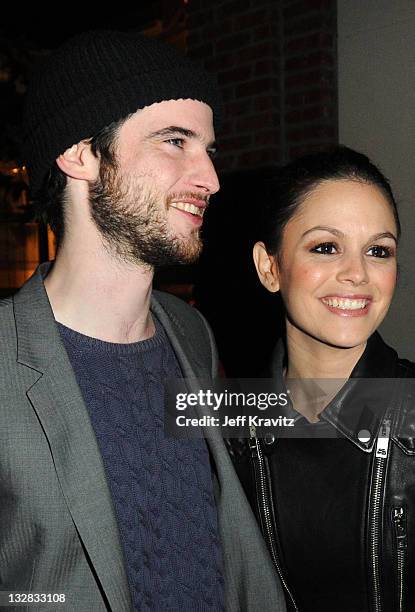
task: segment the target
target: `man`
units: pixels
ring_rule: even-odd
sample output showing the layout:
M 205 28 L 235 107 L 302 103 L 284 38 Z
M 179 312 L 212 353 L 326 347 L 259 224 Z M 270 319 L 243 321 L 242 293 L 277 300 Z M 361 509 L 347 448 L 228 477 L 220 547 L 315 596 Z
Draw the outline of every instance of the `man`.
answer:
M 163 381 L 180 376 L 190 381 L 216 375 L 216 354 L 211 332 L 199 313 L 174 297 L 151 291 L 154 266 L 195 261 L 201 247 L 199 232 L 209 197 L 220 188 L 211 158 L 215 148 L 213 123 L 218 107 L 215 88 L 206 74 L 167 46 L 136 34 L 93 32 L 74 37 L 49 57 L 34 78 L 28 93 L 25 117 L 27 158 L 32 190 L 37 195 L 40 210 L 57 235 L 58 247 L 55 263 L 42 265 L 14 298 L 3 301 L 0 310 L 1 343 L 0 460 L 0 590 L 65 596 L 53 609 L 93 612 L 102 610 L 197 611 L 282 609 L 280 589 L 269 557 L 219 435 L 206 440 L 178 440 L 163 436 Z M 37 596 L 36 610 L 46 606 Z

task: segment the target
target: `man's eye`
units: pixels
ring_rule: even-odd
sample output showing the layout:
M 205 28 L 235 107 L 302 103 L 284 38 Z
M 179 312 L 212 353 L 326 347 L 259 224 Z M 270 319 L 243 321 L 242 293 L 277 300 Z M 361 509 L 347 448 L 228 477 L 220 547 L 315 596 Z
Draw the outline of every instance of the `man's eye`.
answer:
M 217 149 L 213 148 L 211 149 L 207 149 L 207 153 L 208 155 L 211 159 L 215 159 L 217 156 Z
M 381 258 L 388 258 L 392 256 L 393 254 L 393 249 L 389 247 L 377 245 L 374 245 L 368 249 L 367 254 L 368 254 L 374 257 Z
M 328 242 L 324 242 L 326 243 L 321 243 L 311 248 L 311 252 L 327 255 L 335 254 L 337 252 L 337 248 L 335 244 L 336 243 Z
M 180 138 L 171 138 L 164 141 L 166 142 L 180 148 L 183 148 L 184 139 Z

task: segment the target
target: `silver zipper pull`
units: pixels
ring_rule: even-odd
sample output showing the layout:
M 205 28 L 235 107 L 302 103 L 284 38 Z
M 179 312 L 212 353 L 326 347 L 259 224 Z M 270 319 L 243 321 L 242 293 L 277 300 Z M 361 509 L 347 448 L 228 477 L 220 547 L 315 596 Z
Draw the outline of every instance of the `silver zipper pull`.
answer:
M 387 419 L 382 422 L 380 429 L 379 435 L 377 439 L 376 452 L 376 458 L 386 458 L 388 454 L 389 443 L 390 437 L 391 420 Z
M 256 426 L 254 425 L 250 425 L 249 430 L 250 435 L 249 442 L 249 446 L 253 457 L 257 458 L 258 454 L 257 444 L 256 431 Z
M 395 534 L 398 549 L 403 549 L 407 547 L 407 542 L 406 521 L 405 510 L 403 507 L 393 508 L 392 519 L 394 524 Z
M 396 556 L 397 568 L 399 612 L 402 612 L 404 608 L 404 593 L 405 595 L 404 583 L 406 559 L 407 538 L 406 519 L 405 507 L 397 507 L 392 509 L 392 520 L 394 528 L 394 532 L 396 545 Z

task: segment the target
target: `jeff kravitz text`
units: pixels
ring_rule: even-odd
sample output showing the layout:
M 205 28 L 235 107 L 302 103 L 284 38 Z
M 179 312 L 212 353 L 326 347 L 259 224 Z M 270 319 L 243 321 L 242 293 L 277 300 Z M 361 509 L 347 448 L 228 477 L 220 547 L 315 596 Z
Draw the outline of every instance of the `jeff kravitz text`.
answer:
M 294 427 L 294 419 L 283 416 L 279 416 L 274 418 L 267 418 L 254 415 L 240 415 L 236 417 L 230 417 L 224 414 L 224 418 L 207 415 L 197 418 L 195 417 L 191 418 L 184 415 L 180 415 L 176 417 L 176 425 L 179 427 L 233 427 L 238 428 L 247 426 L 248 427 Z

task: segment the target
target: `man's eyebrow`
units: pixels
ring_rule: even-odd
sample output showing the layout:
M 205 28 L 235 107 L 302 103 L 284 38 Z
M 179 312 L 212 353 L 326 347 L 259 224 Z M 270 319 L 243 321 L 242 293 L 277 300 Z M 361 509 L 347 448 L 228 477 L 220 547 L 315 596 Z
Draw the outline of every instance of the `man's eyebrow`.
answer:
M 151 133 L 146 138 L 149 139 L 160 137 L 173 136 L 171 135 L 179 134 L 189 138 L 197 138 L 198 134 L 192 130 L 187 129 L 182 127 L 174 126 L 169 126 Z
M 188 138 L 203 140 L 200 135 L 194 131 L 189 129 L 177 126 L 169 126 L 153 132 L 149 134 L 146 138 L 146 140 L 150 140 L 156 138 L 168 137 L 172 137 L 179 134 Z M 215 141 L 208 142 L 207 149 L 217 151 L 217 146 Z

